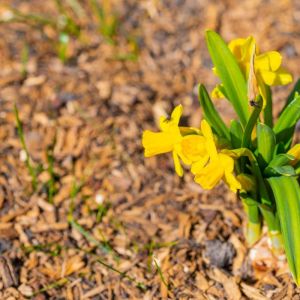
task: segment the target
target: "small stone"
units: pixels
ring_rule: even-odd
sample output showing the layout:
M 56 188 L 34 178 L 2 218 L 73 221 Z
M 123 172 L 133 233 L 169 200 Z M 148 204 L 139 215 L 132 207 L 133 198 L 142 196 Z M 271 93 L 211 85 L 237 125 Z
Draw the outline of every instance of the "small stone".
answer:
M 95 199 L 96 203 L 100 205 L 103 204 L 104 200 L 104 198 L 103 194 L 98 193 L 98 195 L 97 193 Z
M 225 268 L 231 265 L 233 261 L 233 259 L 236 253 L 235 249 L 231 243 L 227 242 L 222 242 L 219 240 L 211 240 L 206 242 L 206 250 L 205 254 L 206 256 L 209 260 L 211 265 L 221 268 Z

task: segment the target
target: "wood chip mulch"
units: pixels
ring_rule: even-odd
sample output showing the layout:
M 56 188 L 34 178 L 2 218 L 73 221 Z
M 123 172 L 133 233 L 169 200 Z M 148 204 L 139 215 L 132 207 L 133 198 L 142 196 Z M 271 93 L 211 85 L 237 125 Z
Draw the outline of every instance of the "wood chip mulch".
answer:
M 0 299 L 146 299 L 255 299 L 300 299 L 300 290 L 296 288 L 288 272 L 284 257 L 276 258 L 269 252 L 265 237 L 252 251 L 247 248 L 243 235 L 245 219 L 241 203 L 222 185 L 212 191 L 204 191 L 195 183 L 188 171 L 182 180 L 175 175 L 171 157 L 166 155 L 144 159 L 141 144 L 141 134 L 144 129 L 156 129 L 156 119 L 181 102 L 185 107 L 183 122 L 192 126 L 199 126 L 201 115 L 196 93 L 196 85 L 201 82 L 211 89 L 217 81 L 211 70 L 212 65 L 204 42 L 204 29 L 209 28 L 219 31 L 226 41 L 254 34 L 262 50 L 279 50 L 284 58 L 284 64 L 296 78 L 300 76 L 300 7 L 298 1 L 246 1 L 228 0 L 224 1 L 194 0 L 160 1 L 114 0 L 114 6 L 118 11 L 121 23 L 118 47 L 106 43 L 95 27 L 95 19 L 88 14 L 82 22 L 85 32 L 83 41 L 72 41 L 69 62 L 63 65 L 57 57 L 53 43 L 54 31 L 50 28 L 37 28 L 22 23 L 0 24 L 0 41 Z M 19 139 L 14 112 L 15 101 L 19 110 L 27 145 L 34 167 L 40 166 L 37 191 L 32 191 L 31 178 L 25 163 L 26 155 Z M 25 12 L 33 12 L 55 16 L 55 5 L 50 1 L 5 1 L 1 3 L 12 5 Z M 138 36 L 139 54 L 137 61 L 121 61 L 114 58 L 115 51 L 126 52 L 125 32 Z M 30 48 L 26 76 L 22 75 L 21 53 L 25 45 Z M 287 89 L 278 88 L 276 92 L 276 113 L 283 105 Z M 233 113 L 223 100 L 216 103 L 228 123 Z M 89 11 L 88 1 L 81 1 L 85 10 Z

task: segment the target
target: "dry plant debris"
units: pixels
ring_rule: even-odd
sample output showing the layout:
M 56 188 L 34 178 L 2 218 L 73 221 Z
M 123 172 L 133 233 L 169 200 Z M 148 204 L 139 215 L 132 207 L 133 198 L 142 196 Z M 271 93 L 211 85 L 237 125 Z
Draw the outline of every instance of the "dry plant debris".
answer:
M 255 35 L 261 47 L 280 50 L 290 71 L 299 78 L 299 54 L 300 8 L 297 1 L 201 1 L 157 1 L 115 0 L 111 3 L 116 7 L 122 23 L 117 51 L 125 53 L 128 47 L 122 32 L 131 32 L 138 37 L 140 51 L 136 62 L 115 57 L 116 47 L 106 42 L 95 28 L 93 17 L 87 15 L 81 20 L 84 31 L 84 41 L 73 40 L 69 50 L 71 59 L 64 65 L 58 58 L 51 39 L 55 33 L 51 27 L 35 28 L 23 23 L 0 24 L 0 191 L 0 299 L 173 299 L 300 299 L 300 292 L 292 283 L 284 262 L 279 267 L 275 264 L 263 243 L 258 246 L 260 257 L 250 254 L 245 245 L 242 232 L 244 217 L 241 206 L 223 185 L 212 193 L 205 192 L 187 175 L 181 180 L 173 176 L 171 160 L 161 157 L 144 160 L 140 141 L 142 130 L 155 128 L 154 115 L 159 116 L 179 103 L 184 103 L 186 114 L 192 116 L 189 126 L 198 126 L 201 117 L 194 88 L 200 80 L 210 88 L 217 82 L 210 71 L 211 65 L 204 42 L 204 28 L 218 30 L 227 41 L 238 36 Z M 0 16 L 6 12 L 2 4 L 16 7 L 25 13 L 32 12 L 56 16 L 55 6 L 52 1 L 15 1 L 5 0 L 1 2 Z M 31 178 L 25 163 L 27 156 L 19 140 L 14 111 L 16 101 L 32 165 L 38 171 L 36 192 L 32 191 Z M 213 247 L 224 247 L 226 261 L 212 261 Z M 29 49 L 25 75 L 23 71 L 22 52 L 25 46 Z M 232 113 L 221 100 L 217 106 L 230 117 Z M 281 89 L 278 89 L 276 112 L 281 108 Z M 88 1 L 81 1 L 81 6 L 89 12 Z

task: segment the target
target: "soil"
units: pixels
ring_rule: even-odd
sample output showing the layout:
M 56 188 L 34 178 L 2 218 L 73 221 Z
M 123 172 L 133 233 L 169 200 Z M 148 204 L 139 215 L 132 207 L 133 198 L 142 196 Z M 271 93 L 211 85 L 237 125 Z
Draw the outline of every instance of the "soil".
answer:
M 171 155 L 165 155 L 144 159 L 140 136 L 145 129 L 156 130 L 159 116 L 170 113 L 175 105 L 181 103 L 184 107 L 183 125 L 199 127 L 202 113 L 197 98 L 197 83 L 204 83 L 210 92 L 217 82 L 205 43 L 205 29 L 209 28 L 218 31 L 226 41 L 239 37 L 255 36 L 261 51 L 276 50 L 283 55 L 283 64 L 297 79 L 299 75 L 300 51 L 300 7 L 298 1 L 279 1 L 227 0 L 223 1 L 193 0 L 159 1 L 151 0 L 111 0 L 113 9 L 118 13 L 119 25 L 114 44 L 107 41 L 100 32 L 89 1 L 80 1 L 83 12 L 80 18 L 69 6 L 78 1 L 62 1 L 67 10 L 81 28 L 81 38 L 71 37 L 65 64 L 57 56 L 57 43 L 59 32 L 49 25 L 42 25 L 26 20 L 0 23 L 0 299 L 167 299 L 300 299 L 300 291 L 294 284 L 283 258 L 274 257 L 268 248 L 266 236 L 250 251 L 246 244 L 243 233 L 246 219 L 240 201 L 222 184 L 212 191 L 205 191 L 193 181 L 192 175 L 187 171 L 182 179 L 175 175 Z M 8 10 L 14 7 L 25 14 L 35 13 L 58 20 L 60 14 L 54 1 L 30 1 L 2 0 L 0 6 L 0 18 L 8 18 Z M 16 102 L 32 167 L 39 170 L 36 189 L 32 188 L 32 178 L 26 163 L 26 153 L 19 137 L 14 108 Z M 276 117 L 293 85 L 273 89 L 275 102 L 274 114 Z M 215 103 L 227 124 L 234 115 L 227 102 L 221 100 Z

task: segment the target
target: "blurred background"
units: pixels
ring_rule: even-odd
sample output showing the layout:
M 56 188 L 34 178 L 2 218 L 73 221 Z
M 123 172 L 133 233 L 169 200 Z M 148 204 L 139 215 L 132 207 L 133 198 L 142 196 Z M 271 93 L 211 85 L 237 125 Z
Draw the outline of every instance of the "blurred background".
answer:
M 144 160 L 141 144 L 141 134 L 144 129 L 156 130 L 157 118 L 170 112 L 180 102 L 184 107 L 183 124 L 198 127 L 202 118 L 197 96 L 197 83 L 204 83 L 210 92 L 218 80 L 211 70 L 212 65 L 205 43 L 205 29 L 215 29 L 228 43 L 231 39 L 253 35 L 262 51 L 276 50 L 282 54 L 284 66 L 298 79 L 300 58 L 300 2 L 295 0 L 238 1 L 178 0 L 169 1 L 149 0 L 67 0 L 25 1 L 1 0 L 0 8 L 0 299 L 189 299 L 299 299 L 299 291 L 292 283 L 284 261 L 274 259 L 264 241 L 250 254 L 243 237 L 244 216 L 241 205 L 222 184 L 212 192 L 204 191 L 193 182 L 192 174 L 186 173 L 182 180 L 174 174 L 172 158 L 166 155 Z M 291 89 L 290 85 L 273 89 L 276 104 L 274 114 L 278 113 Z M 215 103 L 228 123 L 234 114 L 227 106 L 225 101 L 220 100 Z

